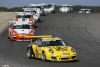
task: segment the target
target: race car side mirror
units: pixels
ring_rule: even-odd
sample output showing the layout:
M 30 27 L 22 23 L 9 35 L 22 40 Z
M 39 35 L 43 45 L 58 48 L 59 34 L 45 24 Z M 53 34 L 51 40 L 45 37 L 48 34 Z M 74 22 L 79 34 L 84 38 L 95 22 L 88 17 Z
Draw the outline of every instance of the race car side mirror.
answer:
M 37 45 L 40 46 L 42 46 L 42 40 L 40 39 L 37 40 Z
M 9 27 L 13 29 L 13 27 L 11 26 Z

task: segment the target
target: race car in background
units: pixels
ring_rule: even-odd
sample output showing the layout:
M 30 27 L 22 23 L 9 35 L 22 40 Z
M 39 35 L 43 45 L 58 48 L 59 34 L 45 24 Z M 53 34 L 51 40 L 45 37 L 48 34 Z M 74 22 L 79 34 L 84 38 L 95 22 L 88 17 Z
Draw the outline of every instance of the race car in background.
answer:
M 92 9 L 82 9 L 78 12 L 81 13 L 91 13 L 90 10 Z
M 27 22 L 31 25 L 36 26 L 34 18 L 31 13 L 23 12 L 16 12 L 17 14 L 14 19 L 13 21 L 14 21 Z
M 45 16 L 44 7 L 43 8 L 42 4 L 30 4 L 31 8 L 36 8 L 38 12 L 39 12 L 41 16 Z
M 13 22 L 12 26 L 8 29 L 8 37 L 10 40 L 23 41 L 30 41 L 30 38 L 28 38 L 24 39 L 24 36 L 35 36 L 35 32 L 34 27 L 30 25 L 26 22 L 12 21 Z M 11 21 L 10 20 L 10 22 L 11 22 Z
M 41 21 L 40 16 L 40 12 L 37 12 L 39 11 L 35 8 L 23 8 L 25 13 L 31 13 L 34 18 L 35 22 L 38 22 L 36 21 L 40 22 Z
M 59 9 L 59 11 L 63 13 L 64 12 L 73 12 L 73 8 L 71 7 L 74 5 L 63 4 Z
M 44 8 L 44 12 L 47 13 L 55 13 L 55 4 L 53 3 L 49 4 L 43 3 L 42 4 Z
M 77 57 L 75 49 L 73 47 L 69 46 L 67 45 L 69 44 L 65 44 L 63 40 L 61 38 L 57 37 L 52 37 L 52 35 L 44 35 L 42 36 L 25 36 L 25 38 L 31 38 L 31 44 L 28 45 L 27 50 L 27 57 L 30 58 L 35 58 L 42 59 L 44 61 L 48 60 L 53 61 L 72 61 L 76 60 L 76 55 Z M 32 43 L 32 39 L 35 38 L 35 39 Z

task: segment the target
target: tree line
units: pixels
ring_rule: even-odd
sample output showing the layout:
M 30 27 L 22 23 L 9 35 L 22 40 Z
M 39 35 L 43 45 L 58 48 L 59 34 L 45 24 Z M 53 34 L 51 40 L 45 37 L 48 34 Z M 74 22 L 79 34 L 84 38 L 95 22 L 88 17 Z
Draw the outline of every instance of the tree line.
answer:
M 82 9 L 86 8 L 91 9 L 91 13 L 100 13 L 100 6 L 84 6 L 78 5 L 74 5 L 73 7 L 73 11 L 74 13 L 78 13 L 80 9 Z M 0 7 L 0 12 L 22 12 L 24 10 L 21 8 L 26 8 L 28 6 L 24 6 L 22 7 L 16 7 L 10 8 L 4 7 Z M 58 12 L 60 7 L 61 6 L 56 6 L 56 12 Z

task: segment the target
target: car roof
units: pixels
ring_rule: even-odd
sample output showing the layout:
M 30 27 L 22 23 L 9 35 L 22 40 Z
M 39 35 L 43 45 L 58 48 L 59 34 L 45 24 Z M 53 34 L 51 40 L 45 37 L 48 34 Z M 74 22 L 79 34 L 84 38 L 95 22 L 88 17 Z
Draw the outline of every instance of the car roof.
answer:
M 20 25 L 25 24 L 29 25 L 29 23 L 24 21 L 20 22 L 16 22 L 12 25 Z
M 21 12 L 23 13 L 19 13 L 16 15 L 33 15 L 29 12 Z
M 55 3 L 42 3 L 42 5 L 55 5 Z
M 62 5 L 60 6 L 72 6 L 74 5 L 64 4 Z
M 42 6 L 42 4 L 29 4 L 32 6 Z
M 83 10 L 92 10 L 90 9 L 80 9 Z

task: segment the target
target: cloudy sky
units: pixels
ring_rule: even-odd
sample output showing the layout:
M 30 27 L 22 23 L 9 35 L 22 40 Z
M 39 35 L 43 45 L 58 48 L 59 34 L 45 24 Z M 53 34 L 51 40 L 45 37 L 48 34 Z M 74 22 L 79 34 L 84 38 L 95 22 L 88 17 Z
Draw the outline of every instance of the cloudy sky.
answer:
M 33 4 L 37 3 L 35 4 L 42 3 L 55 3 L 57 5 L 67 4 L 76 5 L 81 5 L 94 6 L 100 6 L 100 0 L 0 0 L 0 6 L 5 7 L 11 8 L 14 7 L 27 6 L 29 6 L 29 4 L 32 4 L 35 3 Z

